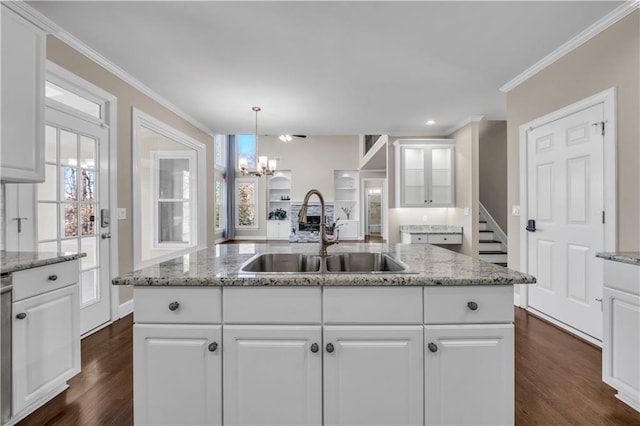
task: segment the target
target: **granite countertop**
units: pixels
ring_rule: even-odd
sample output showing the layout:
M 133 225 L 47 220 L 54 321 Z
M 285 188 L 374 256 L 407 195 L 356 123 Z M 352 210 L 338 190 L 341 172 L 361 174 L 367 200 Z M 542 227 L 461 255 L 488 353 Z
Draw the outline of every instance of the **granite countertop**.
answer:
M 640 252 L 601 252 L 596 254 L 596 257 L 599 257 L 608 260 L 640 266 Z
M 22 252 L 0 251 L 0 271 L 2 274 L 15 272 L 28 269 L 77 259 L 86 256 L 86 253 L 65 253 L 43 252 Z
M 419 234 L 463 234 L 463 227 L 459 226 L 447 225 L 400 225 L 400 233 Z
M 239 244 L 217 245 L 118 277 L 113 280 L 113 285 L 158 286 L 304 286 L 313 285 L 336 286 L 420 286 L 443 285 L 502 285 L 535 283 L 534 277 L 431 245 L 343 243 L 329 247 L 329 254 L 349 252 L 385 252 L 407 264 L 411 273 L 356 274 L 270 274 L 240 273 L 240 267 L 257 253 L 295 253 L 318 254 L 318 244 Z

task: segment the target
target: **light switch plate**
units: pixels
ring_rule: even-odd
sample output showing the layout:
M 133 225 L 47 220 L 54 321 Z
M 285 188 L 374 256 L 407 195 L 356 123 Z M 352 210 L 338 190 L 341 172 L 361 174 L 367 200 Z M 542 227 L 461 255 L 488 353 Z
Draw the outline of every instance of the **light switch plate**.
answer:
M 117 218 L 118 220 L 122 220 L 126 219 L 126 208 L 117 208 Z
M 469 216 L 470 214 L 470 208 L 466 207 L 468 208 L 464 208 L 464 214 L 465 216 Z
M 512 215 L 515 216 L 520 216 L 520 206 L 518 205 L 513 205 L 512 208 Z

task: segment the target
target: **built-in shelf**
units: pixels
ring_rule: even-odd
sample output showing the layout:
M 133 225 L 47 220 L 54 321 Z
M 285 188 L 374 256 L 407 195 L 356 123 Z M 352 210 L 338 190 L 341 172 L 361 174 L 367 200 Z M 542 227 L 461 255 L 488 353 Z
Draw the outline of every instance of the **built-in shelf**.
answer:
M 338 230 L 340 239 L 359 239 L 359 230 L 360 226 L 359 217 L 359 172 L 356 170 L 334 170 L 334 220 L 340 219 L 341 225 Z M 347 213 L 342 209 L 350 209 L 349 217 L 347 219 Z
M 291 193 L 291 171 L 286 170 L 276 171 L 274 175 L 269 177 L 267 183 L 267 197 L 268 201 L 267 210 L 267 239 L 274 240 L 288 240 L 290 235 Z M 269 214 L 278 209 L 283 209 L 286 213 L 286 218 L 278 220 L 269 219 Z M 282 197 L 289 198 L 283 200 Z

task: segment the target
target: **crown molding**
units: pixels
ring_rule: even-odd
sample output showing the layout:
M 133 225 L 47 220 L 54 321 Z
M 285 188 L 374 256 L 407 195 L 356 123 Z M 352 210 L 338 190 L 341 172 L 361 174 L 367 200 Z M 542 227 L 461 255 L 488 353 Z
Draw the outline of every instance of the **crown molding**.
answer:
M 3 6 L 4 5 L 43 30 L 59 39 L 91 60 L 164 107 L 208 135 L 213 137 L 214 133 L 211 129 L 188 114 L 137 79 L 68 32 L 56 23 L 23 1 L 2 1 Z
M 484 119 L 484 115 L 477 115 L 475 116 L 470 116 L 451 127 L 446 130 L 445 133 L 446 135 L 450 135 L 467 125 L 474 122 L 479 122 L 483 120 Z
M 543 58 L 532 66 L 499 88 L 501 92 L 506 93 L 518 86 L 561 58 L 613 25 L 634 11 L 640 8 L 640 0 L 627 1 L 609 13 L 580 33 Z

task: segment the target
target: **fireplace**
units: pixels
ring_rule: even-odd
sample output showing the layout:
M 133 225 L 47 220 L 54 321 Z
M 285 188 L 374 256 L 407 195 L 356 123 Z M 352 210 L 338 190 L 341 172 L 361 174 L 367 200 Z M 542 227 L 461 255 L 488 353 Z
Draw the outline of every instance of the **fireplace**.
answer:
M 321 216 L 312 216 L 308 215 L 306 223 L 298 223 L 298 230 L 302 232 L 319 232 L 320 226 Z

